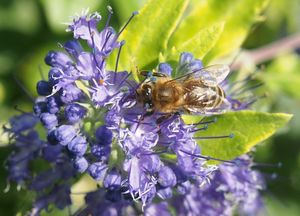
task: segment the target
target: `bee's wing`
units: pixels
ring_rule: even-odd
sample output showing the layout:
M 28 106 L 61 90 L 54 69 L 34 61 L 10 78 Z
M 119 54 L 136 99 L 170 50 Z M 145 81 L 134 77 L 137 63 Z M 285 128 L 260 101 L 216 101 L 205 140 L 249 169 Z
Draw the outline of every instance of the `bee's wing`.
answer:
M 216 65 L 212 65 L 190 73 L 188 73 L 180 77 L 174 79 L 174 80 L 185 81 L 190 78 L 199 79 L 203 82 L 202 83 L 208 86 L 216 86 L 219 84 L 226 78 L 230 71 L 230 69 L 228 65 L 218 64 Z
M 184 108 L 188 111 L 192 113 L 205 115 L 218 114 L 222 113 L 230 109 L 231 105 L 229 101 L 224 97 L 216 92 L 214 89 L 210 88 L 197 87 L 190 91 L 186 92 L 185 97 L 184 95 L 185 101 Z
M 194 114 L 204 115 L 208 115 L 221 114 L 231 109 L 231 105 L 229 101 L 225 98 L 222 98 L 222 102 L 221 106 L 220 106 L 216 108 L 209 108 L 209 109 L 204 107 L 192 105 L 185 105 L 184 108 L 188 111 Z

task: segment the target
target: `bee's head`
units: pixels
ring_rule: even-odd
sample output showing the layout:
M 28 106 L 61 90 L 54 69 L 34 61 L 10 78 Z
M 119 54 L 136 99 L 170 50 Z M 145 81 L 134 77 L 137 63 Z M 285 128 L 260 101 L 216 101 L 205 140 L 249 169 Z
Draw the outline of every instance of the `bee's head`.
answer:
M 143 84 L 144 98 L 144 106 L 147 112 L 152 112 L 153 110 L 152 95 L 153 91 L 152 90 L 152 86 L 149 84 L 145 84 L 144 86 Z

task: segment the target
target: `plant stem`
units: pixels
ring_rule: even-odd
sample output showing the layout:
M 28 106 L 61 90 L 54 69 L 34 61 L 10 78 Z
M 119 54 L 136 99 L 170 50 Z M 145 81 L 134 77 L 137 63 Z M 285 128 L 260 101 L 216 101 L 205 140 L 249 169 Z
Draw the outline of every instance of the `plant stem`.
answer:
M 300 47 L 300 33 L 296 33 L 296 34 L 289 36 L 259 48 L 252 50 L 248 50 L 242 51 L 241 56 L 246 56 L 246 58 L 238 58 L 238 60 L 231 66 L 232 70 L 236 70 L 242 67 L 243 64 L 247 61 L 252 63 L 256 65 L 264 62 L 274 58 L 275 57 L 280 55 L 280 54 L 293 51 Z

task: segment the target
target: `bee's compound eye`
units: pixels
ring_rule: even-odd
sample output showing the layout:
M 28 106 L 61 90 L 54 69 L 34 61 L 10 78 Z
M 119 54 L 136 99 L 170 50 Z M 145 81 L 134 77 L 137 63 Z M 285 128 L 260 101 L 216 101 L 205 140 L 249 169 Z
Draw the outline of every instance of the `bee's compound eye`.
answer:
M 152 89 L 151 85 L 147 84 L 144 84 L 143 87 L 144 90 Z

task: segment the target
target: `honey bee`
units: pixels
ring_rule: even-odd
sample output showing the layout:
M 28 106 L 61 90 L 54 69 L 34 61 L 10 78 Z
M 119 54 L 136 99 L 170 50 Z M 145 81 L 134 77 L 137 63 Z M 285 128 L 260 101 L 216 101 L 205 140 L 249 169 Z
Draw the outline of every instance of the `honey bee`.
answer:
M 230 104 L 226 98 L 224 91 L 219 85 L 227 76 L 230 71 L 229 67 L 226 65 L 212 65 L 176 78 L 174 79 L 160 72 L 153 72 L 151 76 L 147 75 L 148 72 L 142 70 L 141 75 L 148 77 L 145 80 L 139 87 L 136 92 L 137 96 L 137 101 L 143 104 L 148 114 L 156 112 L 165 113 L 173 113 L 182 112 L 202 114 L 206 115 L 213 114 L 217 114 L 222 112 L 229 108 Z

